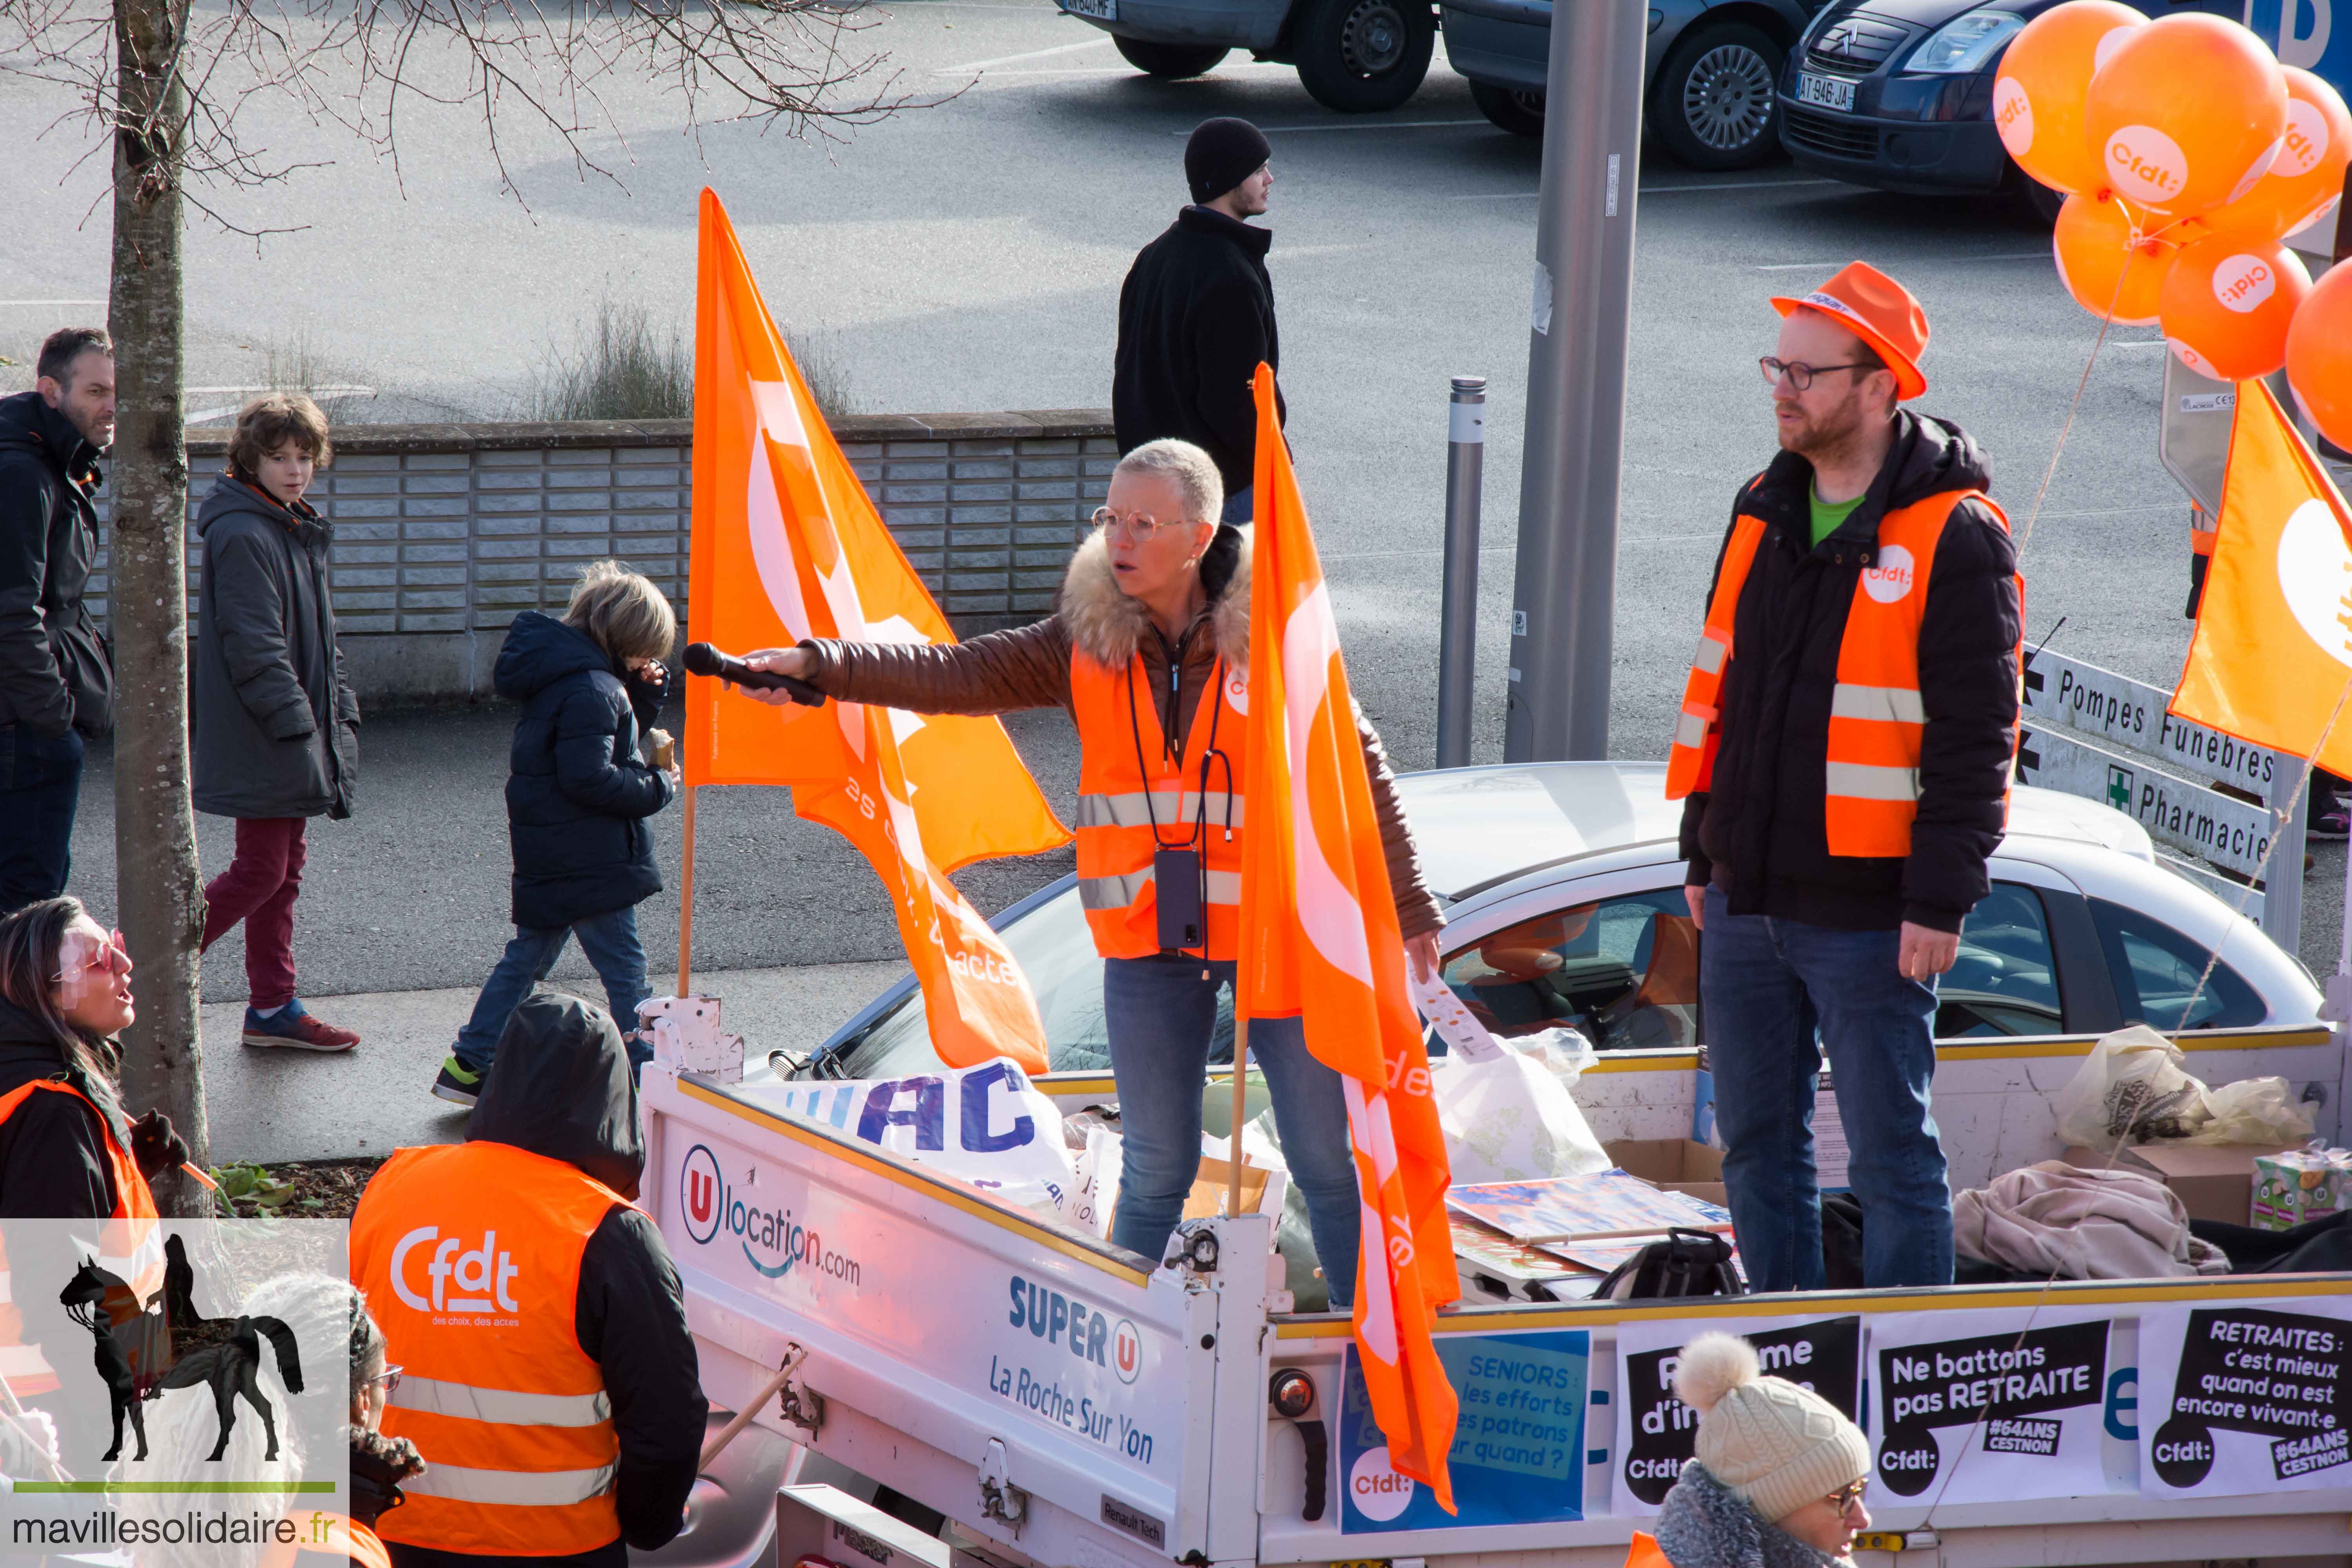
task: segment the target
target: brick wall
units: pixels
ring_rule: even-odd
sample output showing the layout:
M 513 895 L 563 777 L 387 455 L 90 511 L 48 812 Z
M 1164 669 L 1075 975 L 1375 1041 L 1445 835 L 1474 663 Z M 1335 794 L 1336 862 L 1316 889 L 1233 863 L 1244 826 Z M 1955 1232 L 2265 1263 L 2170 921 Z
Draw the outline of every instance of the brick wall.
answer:
M 336 530 L 331 575 L 348 667 L 363 700 L 416 700 L 485 695 L 503 628 L 520 608 L 560 609 L 583 562 L 615 556 L 656 580 L 690 619 L 686 595 L 691 428 L 688 421 L 452 426 L 354 426 L 335 430 L 336 458 L 311 493 Z M 844 417 L 835 432 L 904 552 L 962 635 L 1021 623 L 1045 614 L 1085 518 L 1100 503 L 1117 452 L 1104 409 Z M 226 458 L 225 430 L 190 430 L 191 517 Z M 90 605 L 104 616 L 104 540 Z M 190 530 L 191 615 L 201 553 Z

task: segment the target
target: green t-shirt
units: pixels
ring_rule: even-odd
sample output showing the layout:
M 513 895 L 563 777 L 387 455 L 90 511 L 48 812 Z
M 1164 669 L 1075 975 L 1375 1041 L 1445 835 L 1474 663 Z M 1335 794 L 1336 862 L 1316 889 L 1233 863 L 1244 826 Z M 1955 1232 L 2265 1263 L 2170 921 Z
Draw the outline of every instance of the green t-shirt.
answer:
M 1817 547 L 1840 527 L 1860 504 L 1864 497 L 1859 496 L 1848 500 L 1833 503 L 1823 501 L 1816 489 L 1809 487 L 1811 537 L 1812 546 Z

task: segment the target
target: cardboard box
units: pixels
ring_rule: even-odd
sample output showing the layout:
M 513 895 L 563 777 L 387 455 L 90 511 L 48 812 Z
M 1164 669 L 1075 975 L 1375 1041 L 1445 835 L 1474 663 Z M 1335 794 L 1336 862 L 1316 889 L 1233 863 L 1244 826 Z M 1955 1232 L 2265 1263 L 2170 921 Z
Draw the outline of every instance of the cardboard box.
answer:
M 2155 1142 L 2129 1147 L 2111 1161 L 2115 1168 L 2158 1175 L 2181 1200 L 2189 1218 L 2247 1225 L 2252 1214 L 2256 1156 L 2283 1152 L 2280 1146 L 2168 1144 Z M 2063 1157 L 2071 1164 L 2090 1169 L 2105 1169 L 2111 1163 L 2106 1155 L 2078 1146 L 2066 1149 Z
M 2345 1206 L 2347 1184 L 2352 1184 L 2352 1171 L 2337 1150 L 2333 1156 L 2306 1150 L 2289 1150 L 2273 1154 L 2257 1154 L 2254 1163 L 2254 1182 L 2249 1224 L 2255 1228 L 2282 1231 L 2336 1214 Z
M 1604 1144 L 1604 1150 L 1619 1167 L 1664 1190 L 1684 1194 L 1727 1207 L 1727 1190 L 1722 1179 L 1722 1153 L 1706 1144 L 1685 1139 L 1614 1141 Z
M 1181 1216 L 1188 1219 L 1211 1217 L 1223 1214 L 1232 1168 L 1226 1160 L 1203 1160 Z M 1244 1160 L 1241 1173 L 1242 1185 L 1239 1213 L 1259 1213 L 1271 1173 Z

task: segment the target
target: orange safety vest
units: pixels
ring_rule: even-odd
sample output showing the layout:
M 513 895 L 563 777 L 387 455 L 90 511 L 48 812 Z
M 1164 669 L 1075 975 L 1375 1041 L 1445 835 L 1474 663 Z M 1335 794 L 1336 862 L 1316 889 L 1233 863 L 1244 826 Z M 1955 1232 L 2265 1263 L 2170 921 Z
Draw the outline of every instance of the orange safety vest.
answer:
M 2189 526 L 2193 555 L 2210 558 L 2213 552 L 2218 531 L 2218 517 L 2206 511 L 2193 501 L 2189 512 Z
M 117 1196 L 115 1206 L 100 1231 L 97 1266 L 130 1284 L 144 1300 L 162 1286 L 163 1261 L 158 1211 L 150 1186 L 132 1158 L 116 1140 L 108 1120 L 81 1090 L 61 1079 L 40 1079 L 22 1085 L 0 1098 L 0 1122 L 5 1122 L 35 1090 L 65 1093 L 89 1106 L 98 1124 Z M 60 1384 L 38 1345 L 23 1342 L 21 1313 L 16 1304 L 4 1246 L 0 1247 L 0 1374 L 18 1397 L 55 1391 Z
M 574 1324 L 581 1264 L 587 1240 L 623 1197 L 572 1165 L 499 1142 L 398 1149 L 368 1184 L 351 1224 L 352 1270 L 386 1336 L 389 1358 L 405 1370 L 383 1418 L 383 1432 L 415 1442 L 428 1468 L 401 1483 L 407 1501 L 378 1522 L 378 1533 L 390 1542 L 476 1555 L 551 1556 L 585 1552 L 613 1542 L 621 1533 L 614 1489 L 619 1446 L 599 1367 L 580 1347 Z
M 1671 1562 L 1658 1546 L 1654 1538 L 1644 1532 L 1636 1531 L 1633 1535 L 1625 1568 L 1673 1568 Z
M 1879 525 L 1877 560 L 1859 576 L 1841 643 L 1824 762 L 1826 838 L 1831 855 L 1896 858 L 1907 855 L 1919 793 L 1918 765 L 1927 716 L 1919 689 L 1917 642 L 1940 535 L 1956 506 L 1966 499 L 1981 502 L 2006 529 L 2007 516 L 1979 491 L 1945 491 L 1887 512 Z M 1735 521 L 1688 679 L 1669 756 L 1665 795 L 1671 800 L 1709 788 L 1720 734 L 1718 697 L 1731 657 L 1739 596 L 1767 523 L 1744 510 Z
M 1153 870 L 1157 847 L 1198 847 L 1206 873 L 1206 958 L 1237 959 L 1244 800 L 1246 774 L 1247 679 L 1220 660 L 1189 729 L 1181 762 L 1169 757 L 1156 698 L 1139 654 L 1126 669 L 1114 669 L 1074 650 L 1071 666 L 1072 703 L 1083 751 L 1076 821 L 1077 877 L 1081 900 L 1098 953 L 1107 958 L 1138 958 L 1160 953 Z

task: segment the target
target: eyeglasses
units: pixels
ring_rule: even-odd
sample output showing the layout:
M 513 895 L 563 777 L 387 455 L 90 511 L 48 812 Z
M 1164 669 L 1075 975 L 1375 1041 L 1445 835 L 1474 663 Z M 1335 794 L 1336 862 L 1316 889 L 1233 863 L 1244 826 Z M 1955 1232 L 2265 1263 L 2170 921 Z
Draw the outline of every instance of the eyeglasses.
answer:
M 1855 1480 L 1824 1499 L 1840 1515 L 1844 1514 L 1859 1502 L 1867 1485 L 1867 1477 Z
M 77 969 L 82 973 L 96 972 L 109 975 L 127 975 L 131 966 L 121 931 L 116 930 L 109 932 L 93 952 L 81 961 Z M 52 978 L 51 984 L 62 985 L 69 978 L 68 969 L 61 967 L 59 973 Z
M 397 1364 L 387 1365 L 384 1371 L 367 1380 L 370 1384 L 383 1384 L 387 1399 L 395 1392 L 401 1383 L 404 1368 Z
M 1759 361 L 1764 380 L 1769 385 L 1777 386 L 1784 374 L 1795 390 L 1801 393 L 1809 389 L 1815 376 L 1835 371 L 1874 371 L 1884 367 L 1864 361 L 1834 365 L 1814 366 L 1801 363 L 1784 362 L 1773 356 L 1765 356 Z
M 1090 520 L 1096 527 L 1106 531 L 1119 530 L 1139 543 L 1149 543 L 1161 529 L 1175 526 L 1172 522 L 1161 521 L 1144 512 L 1118 513 L 1108 506 L 1097 508 Z

